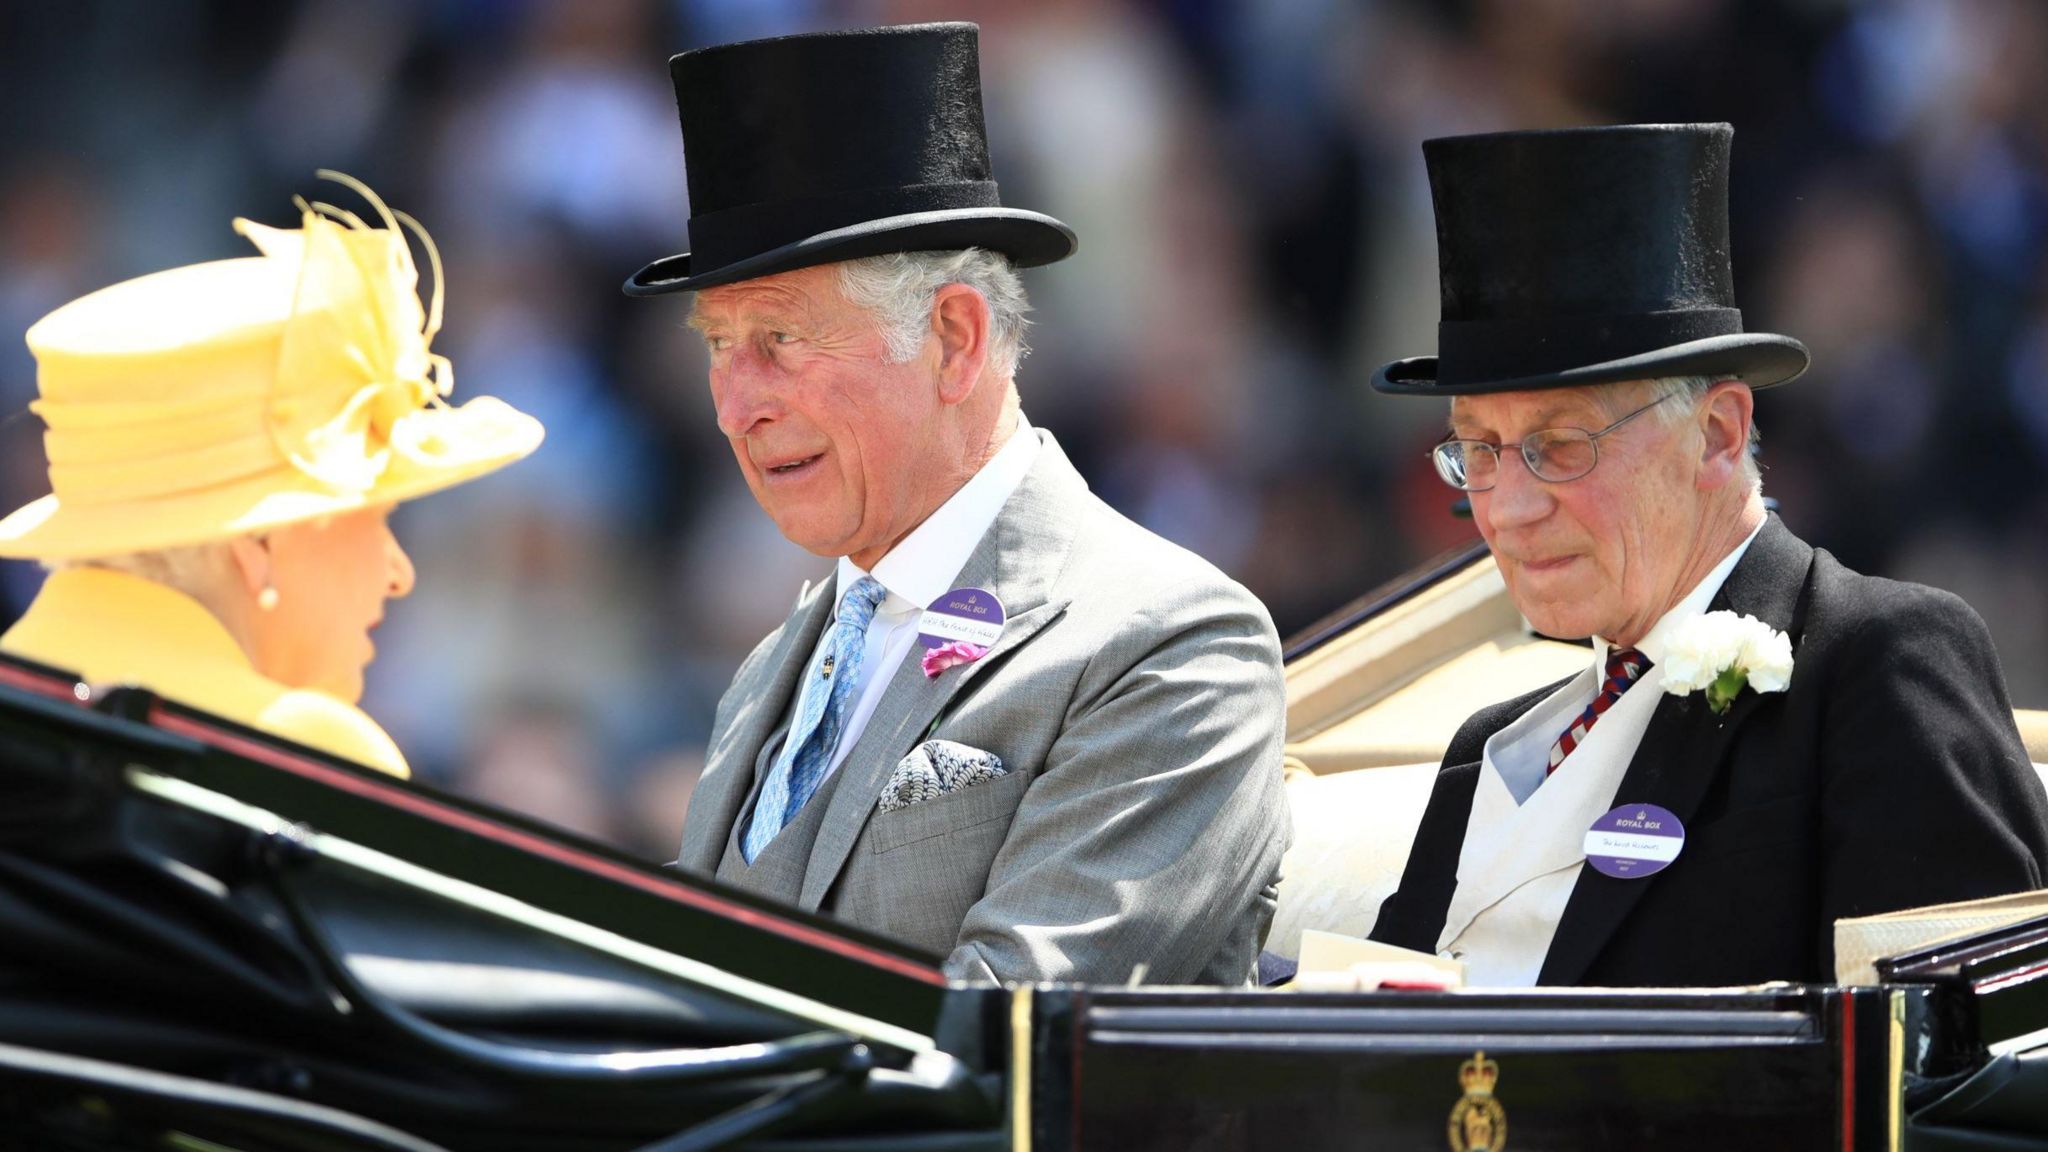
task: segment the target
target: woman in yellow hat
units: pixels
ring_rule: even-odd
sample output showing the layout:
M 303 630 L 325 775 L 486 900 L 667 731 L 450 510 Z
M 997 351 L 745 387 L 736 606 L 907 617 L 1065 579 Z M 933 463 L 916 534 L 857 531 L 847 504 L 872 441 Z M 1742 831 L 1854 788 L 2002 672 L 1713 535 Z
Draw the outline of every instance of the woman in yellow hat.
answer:
M 452 368 L 428 349 L 442 315 L 439 260 L 426 233 L 348 177 L 322 172 L 362 194 L 383 221 L 381 229 L 329 204 L 305 205 L 298 231 L 234 222 L 262 255 L 181 267 L 117 284 L 58 308 L 26 333 L 36 360 L 52 492 L 0 520 L 0 556 L 41 559 L 53 571 L 21 620 L 0 638 L 0 650 L 72 672 L 92 683 L 139 684 L 185 704 L 397 775 L 408 769 L 393 741 L 356 704 L 386 600 L 410 592 L 414 570 L 385 523 L 394 504 L 475 478 L 530 454 L 543 438 L 539 422 L 488 396 L 451 407 Z M 436 281 L 431 307 L 423 308 L 401 218 L 424 243 Z

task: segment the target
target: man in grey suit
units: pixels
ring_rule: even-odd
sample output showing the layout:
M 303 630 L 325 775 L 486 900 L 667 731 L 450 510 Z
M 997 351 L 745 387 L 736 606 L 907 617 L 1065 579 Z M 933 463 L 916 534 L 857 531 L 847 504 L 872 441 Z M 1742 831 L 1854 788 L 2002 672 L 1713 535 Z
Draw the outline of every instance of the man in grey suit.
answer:
M 1289 825 L 1279 773 L 1285 701 L 1275 632 L 1258 600 L 1206 563 L 1124 519 L 1091 493 L 1050 433 L 1028 425 L 1014 383 L 1027 304 L 1015 269 L 1054 262 L 1074 250 L 1073 232 L 1051 217 L 1001 206 L 988 168 L 973 25 L 947 24 L 780 38 L 688 52 L 671 61 L 689 160 L 692 252 L 653 263 L 627 283 L 629 294 L 696 293 L 690 324 L 706 338 L 716 415 L 752 492 L 788 538 L 837 564 L 832 578 L 803 590 L 788 620 L 748 656 L 717 710 L 705 769 L 685 820 L 679 866 L 932 950 L 960 980 L 1243 983 L 1268 925 Z

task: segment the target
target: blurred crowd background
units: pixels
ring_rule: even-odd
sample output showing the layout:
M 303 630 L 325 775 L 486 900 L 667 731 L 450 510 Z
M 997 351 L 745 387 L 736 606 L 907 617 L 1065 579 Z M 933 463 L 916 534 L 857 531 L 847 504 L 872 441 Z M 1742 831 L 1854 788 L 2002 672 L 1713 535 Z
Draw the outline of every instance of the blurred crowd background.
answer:
M 788 546 L 752 502 L 714 425 L 685 299 L 625 300 L 618 284 L 644 261 L 686 248 L 684 158 L 664 61 L 687 48 L 790 31 L 937 19 L 978 20 L 989 134 L 1005 202 L 1064 218 L 1083 238 L 1077 258 L 1027 275 L 1038 322 L 1019 384 L 1032 421 L 1055 431 L 1100 492 L 1128 514 L 1210 558 L 1265 598 L 1284 636 L 1428 557 L 1476 538 L 1423 459 L 1444 418 L 1435 404 L 1375 397 L 1366 381 L 1378 362 L 1435 350 L 1434 232 L 1418 142 L 1433 135 L 1588 123 L 1723 120 L 1734 122 L 1733 226 L 1738 293 L 1750 327 L 1798 335 L 1815 353 L 1807 378 L 1759 398 L 1767 491 L 1796 530 L 1858 568 L 1959 591 L 1991 622 L 2017 703 L 2048 707 L 2048 3 L 2032 0 L 881 0 L 0 0 L 0 512 L 47 492 L 25 328 L 47 310 L 106 283 L 179 263 L 249 254 L 228 226 L 234 215 L 293 225 L 292 195 L 345 195 L 311 178 L 320 166 L 357 175 L 433 231 L 448 266 L 448 323 L 436 346 L 457 364 L 458 398 L 488 391 L 540 416 L 550 436 L 535 458 L 488 480 L 403 508 L 397 526 L 421 573 L 417 593 L 390 609 L 365 699 L 428 779 L 664 860 L 671 854 L 714 704 L 738 662 L 827 563 Z M 34 565 L 0 563 L 0 627 L 26 606 L 41 577 Z

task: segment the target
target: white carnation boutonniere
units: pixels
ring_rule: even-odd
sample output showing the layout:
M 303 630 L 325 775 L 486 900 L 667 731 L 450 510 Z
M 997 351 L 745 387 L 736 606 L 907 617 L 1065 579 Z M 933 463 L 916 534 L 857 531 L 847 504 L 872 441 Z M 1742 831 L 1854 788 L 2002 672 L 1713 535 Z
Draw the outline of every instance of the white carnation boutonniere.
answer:
M 1782 692 L 1788 687 L 1793 668 L 1792 645 L 1787 635 L 1750 616 L 1724 610 L 1701 614 L 1679 627 L 1668 644 L 1663 666 L 1663 689 L 1672 695 L 1684 695 L 1704 690 L 1711 711 L 1724 715 L 1744 686 L 1760 693 Z

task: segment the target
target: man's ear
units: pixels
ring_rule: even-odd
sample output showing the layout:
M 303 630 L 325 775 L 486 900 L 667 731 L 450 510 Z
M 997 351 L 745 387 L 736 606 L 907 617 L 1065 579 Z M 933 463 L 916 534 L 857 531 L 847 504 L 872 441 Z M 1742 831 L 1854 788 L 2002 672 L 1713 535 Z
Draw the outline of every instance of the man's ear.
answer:
M 980 292 L 964 284 L 954 283 L 940 288 L 934 297 L 930 324 L 939 358 L 937 368 L 940 401 L 948 405 L 957 405 L 971 395 L 980 379 L 987 361 L 991 318 L 990 307 Z
M 1699 420 L 1703 437 L 1697 485 L 1702 489 L 1717 489 L 1741 477 L 1753 421 L 1753 393 L 1747 385 L 1735 380 L 1722 380 L 1710 388 L 1700 409 Z
M 272 581 L 272 560 L 267 542 L 256 536 L 243 535 L 232 538 L 227 542 L 240 584 L 252 600 Z

